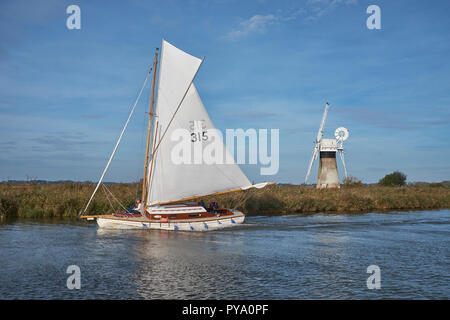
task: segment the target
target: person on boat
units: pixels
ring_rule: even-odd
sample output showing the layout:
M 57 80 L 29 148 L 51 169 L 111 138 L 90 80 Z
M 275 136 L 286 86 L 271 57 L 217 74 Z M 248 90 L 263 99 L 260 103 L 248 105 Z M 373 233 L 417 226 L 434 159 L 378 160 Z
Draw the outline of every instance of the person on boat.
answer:
M 140 211 L 142 205 L 140 199 L 137 199 L 136 202 L 135 206 L 133 206 L 129 207 L 126 211 L 126 213 L 135 214 L 141 213 L 140 212 Z
M 141 203 L 140 199 L 137 199 L 136 204 L 136 210 L 139 211 L 141 210 L 142 203 Z
M 209 209 L 209 211 L 212 213 L 216 213 L 216 211 L 217 211 L 219 207 L 217 202 L 216 202 L 214 198 L 210 204 Z

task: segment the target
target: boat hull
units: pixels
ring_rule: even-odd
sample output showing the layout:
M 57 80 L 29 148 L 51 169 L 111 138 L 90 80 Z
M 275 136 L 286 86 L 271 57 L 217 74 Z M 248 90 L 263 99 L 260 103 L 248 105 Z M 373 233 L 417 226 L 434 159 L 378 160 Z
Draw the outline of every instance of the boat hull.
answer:
M 245 219 L 245 215 L 241 212 L 236 210 L 230 210 L 232 215 L 221 216 L 209 218 L 182 220 L 176 220 L 176 219 L 165 222 L 154 220 L 146 220 L 142 219 L 111 217 L 97 218 L 97 223 L 100 228 L 119 229 L 154 229 L 174 231 L 189 231 L 200 232 L 217 230 L 232 227 L 243 223 Z

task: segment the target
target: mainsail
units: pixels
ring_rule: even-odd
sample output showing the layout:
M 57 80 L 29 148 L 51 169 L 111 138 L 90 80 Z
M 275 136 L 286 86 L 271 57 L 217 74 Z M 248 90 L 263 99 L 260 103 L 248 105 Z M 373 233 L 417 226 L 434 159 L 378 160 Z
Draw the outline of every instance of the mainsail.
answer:
M 211 141 L 216 130 L 203 104 L 193 83 L 194 79 L 203 60 L 195 57 L 177 48 L 163 40 L 162 45 L 156 106 L 155 111 L 157 126 L 153 126 L 153 134 L 156 138 L 156 148 L 152 161 L 152 168 L 148 173 L 149 188 L 147 204 L 152 205 L 178 201 L 185 199 L 234 190 L 247 189 L 253 186 L 245 175 L 234 161 L 223 143 L 222 139 L 215 141 L 215 145 L 228 161 L 219 163 L 175 163 L 172 156 L 172 152 L 180 142 L 172 140 L 173 134 L 183 129 L 190 134 L 194 129 L 192 148 L 196 148 L 200 143 L 202 148 L 206 147 Z M 261 184 L 254 187 L 262 187 L 267 184 Z

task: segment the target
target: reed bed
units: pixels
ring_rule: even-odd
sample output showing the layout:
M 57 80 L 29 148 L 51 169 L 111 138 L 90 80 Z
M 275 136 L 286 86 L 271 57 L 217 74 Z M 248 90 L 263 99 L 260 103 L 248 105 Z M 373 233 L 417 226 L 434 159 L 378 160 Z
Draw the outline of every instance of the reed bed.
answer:
M 276 185 L 260 190 L 249 190 L 244 193 L 227 194 L 214 198 L 222 205 L 239 209 L 249 215 L 264 215 L 325 212 L 342 213 L 357 213 L 377 211 L 414 210 L 437 209 L 450 208 L 450 188 L 442 187 L 393 187 L 375 186 L 343 187 L 339 189 L 316 189 L 312 187 Z
M 10 185 L 4 184 L 0 185 L 0 216 L 7 217 L 77 217 L 79 212 L 84 209 L 95 187 L 95 184 L 83 183 L 65 183 L 63 184 L 30 184 Z M 126 207 L 130 206 L 134 203 L 136 196 L 136 184 L 116 184 L 106 186 L 120 202 Z M 97 214 L 104 214 L 114 212 L 103 188 L 100 188 L 90 205 L 89 212 Z M 116 202 L 111 200 L 113 206 L 116 211 L 122 209 Z
M 327 189 L 319 190 L 310 187 L 290 185 L 273 185 L 260 190 L 254 189 L 215 196 L 203 197 L 204 202 L 208 204 L 213 198 L 223 207 L 234 208 L 242 211 L 247 215 L 269 215 L 328 212 L 339 213 L 357 213 L 375 211 L 417 210 L 450 208 L 450 188 L 442 186 L 432 186 L 418 187 L 414 186 L 395 187 L 373 186 L 343 187 L 339 189 Z M 67 183 L 63 184 L 24 184 L 16 185 L 0 184 L 0 217 L 76 217 L 86 204 L 96 185 L 86 183 Z M 125 207 L 131 206 L 135 201 L 137 193 L 137 184 L 115 184 L 106 186 Z M 106 214 L 123 209 L 115 201 L 111 200 L 113 207 L 101 188 L 88 209 L 90 214 Z

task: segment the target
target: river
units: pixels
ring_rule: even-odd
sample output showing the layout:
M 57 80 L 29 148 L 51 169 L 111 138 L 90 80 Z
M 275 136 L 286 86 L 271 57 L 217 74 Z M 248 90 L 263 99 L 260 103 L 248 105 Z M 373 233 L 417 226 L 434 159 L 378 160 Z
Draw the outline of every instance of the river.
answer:
M 94 223 L 60 220 L 17 220 L 0 223 L 0 299 L 387 299 L 450 299 L 450 210 L 384 213 L 351 214 L 345 215 L 327 214 L 248 217 L 243 225 L 224 230 L 201 233 L 148 230 L 102 230 Z M 66 272 L 68 265 L 76 265 L 80 268 L 81 289 L 68 290 L 66 283 L 69 276 Z M 380 289 L 368 289 L 366 281 L 372 275 L 366 270 L 371 264 L 379 267 Z

